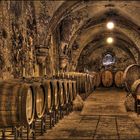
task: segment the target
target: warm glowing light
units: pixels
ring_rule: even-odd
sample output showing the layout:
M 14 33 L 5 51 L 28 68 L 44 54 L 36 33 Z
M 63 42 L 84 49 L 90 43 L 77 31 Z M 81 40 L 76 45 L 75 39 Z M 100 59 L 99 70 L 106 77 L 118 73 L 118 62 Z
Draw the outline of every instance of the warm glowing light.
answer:
M 111 30 L 114 28 L 114 23 L 112 21 L 107 23 L 107 28 Z
M 114 39 L 112 37 L 108 37 L 107 40 L 108 45 L 109 44 L 113 43 Z

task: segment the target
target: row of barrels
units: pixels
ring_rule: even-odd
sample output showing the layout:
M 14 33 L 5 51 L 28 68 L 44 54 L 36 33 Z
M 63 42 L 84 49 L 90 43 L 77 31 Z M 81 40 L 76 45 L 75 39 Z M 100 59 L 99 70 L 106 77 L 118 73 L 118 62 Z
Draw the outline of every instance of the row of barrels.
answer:
M 109 70 L 106 70 L 102 72 L 91 72 L 90 74 L 94 75 L 95 77 L 95 82 L 94 82 L 96 87 L 99 87 L 101 84 L 105 87 L 111 87 L 114 83 L 115 85 L 115 86 L 119 88 L 123 86 L 123 71 L 117 71 L 117 72 L 113 74 L 113 72 Z
M 77 91 L 80 93 L 87 93 L 92 91 L 93 89 L 102 85 L 105 87 L 111 87 L 114 83 L 115 85 L 115 86 L 119 88 L 123 87 L 124 83 L 123 80 L 123 76 L 124 72 L 120 70 L 114 73 L 113 72 L 109 70 L 106 70 L 102 72 L 92 72 L 86 73 L 72 72 L 60 73 L 58 77 L 61 78 L 65 78 L 72 79 L 76 80 L 77 84 Z
M 123 71 L 120 70 L 114 73 L 112 71 L 108 70 L 106 70 L 102 72 L 91 72 L 90 74 L 95 76 L 95 82 L 96 80 L 95 84 L 97 87 L 101 85 L 101 84 L 105 87 L 109 87 L 113 85 L 113 83 L 114 83 L 116 87 L 122 87 L 124 85 L 126 89 L 129 93 L 133 93 L 134 89 L 135 89 L 136 85 L 138 82 L 140 78 L 140 65 L 136 64 L 133 64 L 129 66 Z M 135 81 L 135 85 L 134 83 Z
M 104 71 L 101 76 L 101 79 L 99 73 L 89 74 L 84 73 L 72 72 L 65 73 L 63 74 L 69 78 L 70 77 L 74 80 L 46 80 L 41 83 L 39 82 L 26 82 L 20 81 L 4 82 L 0 82 L 0 93 L 1 91 L 0 97 L 1 95 L 0 102 L 0 126 L 7 126 L 23 124 L 31 124 L 34 118 L 41 118 L 45 112 L 49 112 L 53 109 L 57 109 L 61 106 L 63 106 L 69 102 L 73 101 L 77 93 L 76 89 L 80 95 L 80 93 L 91 92 L 94 88 L 95 87 L 99 86 L 101 80 L 103 84 L 103 85 L 107 87 L 111 86 L 113 77 L 111 72 L 109 71 Z M 122 82 L 122 76 L 125 80 L 125 84 L 127 88 L 127 89 L 131 91 L 131 87 L 132 88 L 134 92 L 136 88 L 139 83 L 140 76 L 139 75 L 140 70 L 140 66 L 135 64 L 130 66 L 125 70 L 125 71 L 123 76 L 123 72 L 119 71 L 115 74 L 116 80 L 115 79 L 116 86 L 120 86 Z M 133 82 L 135 84 L 132 86 Z
M 88 73 L 73 72 L 67 72 L 63 73 L 59 73 L 57 76 L 57 78 L 63 78 L 72 79 L 76 81 L 77 85 L 77 91 L 79 94 L 86 93 L 91 93 L 93 90 L 95 86 L 96 81 L 95 79 L 95 75 L 87 74 Z
M 65 108 L 66 105 L 72 102 L 75 98 L 77 93 L 76 90 L 76 82 L 72 80 L 55 80 L 51 79 L 53 80 L 43 80 L 42 82 L 32 81 L 15 80 L 10 82 L 5 81 L 1 82 L 0 83 L 0 125 L 1 127 L 25 125 L 29 125 L 34 121 L 32 120 L 37 119 L 43 117 L 43 115 L 48 113 L 52 111 L 52 110 L 56 110 L 60 108 Z

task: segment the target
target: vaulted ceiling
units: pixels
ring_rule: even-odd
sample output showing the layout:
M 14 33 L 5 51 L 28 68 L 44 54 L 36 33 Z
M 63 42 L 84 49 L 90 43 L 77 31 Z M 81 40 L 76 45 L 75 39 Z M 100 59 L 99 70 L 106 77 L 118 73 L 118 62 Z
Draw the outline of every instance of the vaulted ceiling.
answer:
M 80 56 L 85 55 L 89 55 L 93 53 L 97 49 L 101 46 L 105 50 L 107 45 L 106 42 L 106 38 L 111 35 L 115 39 L 114 46 L 118 47 L 124 51 L 137 63 L 139 63 L 140 57 L 140 20 L 140 1 L 123 1 L 117 0 L 109 1 L 105 1 L 69 1 L 61 3 L 61 5 L 55 13 L 50 26 L 50 30 L 53 32 L 57 27 L 57 25 L 61 25 L 62 22 L 64 30 L 61 35 L 63 38 L 67 38 L 66 41 L 68 45 L 69 50 L 71 50 L 70 69 L 76 69 L 77 64 Z M 115 29 L 112 31 L 107 30 L 106 25 L 108 21 L 113 21 L 115 24 Z M 62 40 L 65 42 L 65 39 Z
M 124 62 L 125 63 L 123 68 L 132 63 L 140 63 L 140 1 L 136 0 L 79 0 L 70 1 L 66 0 L 42 0 L 34 1 L 30 0 L 26 1 L 23 0 L 19 1 L 14 0 L 10 1 L 6 1 L 2 0 L 0 4 L 2 19 L 0 23 L 4 32 L 2 32 L 3 38 L 3 46 L 2 50 L 3 56 L 6 56 L 5 53 L 11 54 L 9 58 L 7 57 L 3 58 L 7 61 L 7 70 L 9 61 L 12 64 L 11 58 L 17 61 L 13 64 L 19 63 L 18 66 L 20 67 L 24 65 L 29 61 L 22 62 L 23 57 L 19 57 L 19 51 L 23 56 L 22 50 L 25 54 L 25 49 L 33 55 L 26 60 L 32 60 L 32 65 L 37 65 L 42 73 L 42 68 L 47 70 L 48 75 L 52 75 L 60 71 L 75 71 L 88 66 L 92 69 L 99 66 L 100 67 L 103 54 L 107 52 L 110 52 L 115 55 L 117 64 L 122 67 Z M 106 26 L 109 21 L 114 22 L 115 28 L 112 30 L 108 30 Z M 111 45 L 106 42 L 107 37 L 111 37 L 114 38 L 114 42 Z M 22 40 L 19 38 L 14 39 L 14 35 L 21 36 Z M 32 69 L 27 63 L 26 69 Z M 18 72 L 21 76 L 22 72 L 19 67 Z M 11 68 L 11 72 L 18 70 Z M 3 47 L 7 49 L 4 53 Z M 90 66 L 92 63 L 93 68 Z M 29 75 L 32 75 L 31 71 Z M 29 47 L 31 49 L 26 49 Z M 8 58 L 8 61 L 5 59 Z

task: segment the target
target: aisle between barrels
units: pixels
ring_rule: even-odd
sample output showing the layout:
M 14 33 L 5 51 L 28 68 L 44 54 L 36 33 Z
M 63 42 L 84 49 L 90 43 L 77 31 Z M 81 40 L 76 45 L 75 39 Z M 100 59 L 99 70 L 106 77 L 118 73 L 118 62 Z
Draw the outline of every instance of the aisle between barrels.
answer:
M 138 127 L 140 123 L 140 116 L 139 118 L 136 116 L 126 112 L 125 109 L 124 104 L 125 94 L 126 94 L 123 90 L 119 90 L 115 89 L 111 88 L 113 89 L 99 89 L 94 92 L 89 96 L 85 102 L 84 108 L 83 108 L 82 112 L 73 112 L 69 115 L 64 117 L 64 119 L 60 120 L 58 124 L 50 130 L 46 131 L 48 132 L 44 134 L 44 136 L 37 137 L 37 139 L 80 139 L 106 139 L 110 140 L 115 139 L 131 139 L 129 140 L 135 139 L 139 139 L 140 137 L 140 128 Z

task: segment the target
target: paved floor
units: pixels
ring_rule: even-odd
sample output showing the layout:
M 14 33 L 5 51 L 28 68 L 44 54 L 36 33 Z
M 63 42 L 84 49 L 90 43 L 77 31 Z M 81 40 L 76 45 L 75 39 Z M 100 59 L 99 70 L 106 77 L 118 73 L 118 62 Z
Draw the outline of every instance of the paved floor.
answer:
M 82 112 L 73 112 L 69 115 L 64 117 L 64 119 L 60 120 L 58 124 L 57 125 L 42 136 L 38 137 L 38 139 L 75 139 L 80 139 L 78 140 L 85 139 L 96 139 L 103 140 L 101 139 L 110 140 L 116 139 L 129 140 L 127 139 L 134 140 L 140 140 L 140 125 L 135 122 L 139 122 L 140 119 L 133 115 L 129 115 L 125 110 L 124 103 L 125 96 L 125 92 L 121 90 L 111 89 L 98 89 L 89 96 L 85 102 Z

